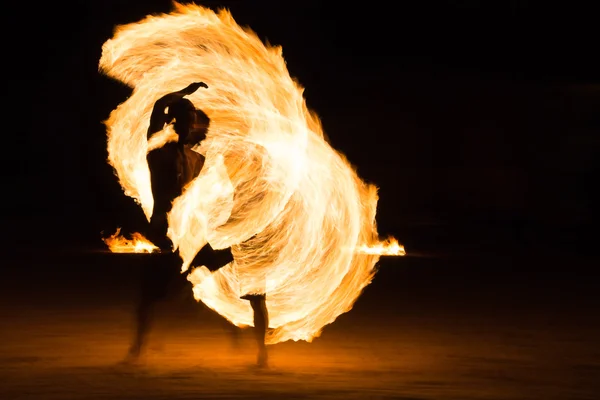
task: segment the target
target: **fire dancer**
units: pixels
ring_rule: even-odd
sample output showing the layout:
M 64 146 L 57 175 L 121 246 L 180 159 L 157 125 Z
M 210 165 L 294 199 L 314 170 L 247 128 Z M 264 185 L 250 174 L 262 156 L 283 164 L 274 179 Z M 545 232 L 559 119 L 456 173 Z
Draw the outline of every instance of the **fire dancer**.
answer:
M 204 157 L 191 148 L 205 138 L 210 122 L 209 117 L 201 110 L 196 109 L 191 101 L 185 98 L 201 87 L 208 88 L 204 82 L 196 82 L 177 92 L 167 94 L 155 102 L 151 116 L 147 135 L 149 139 L 171 122 L 178 137 L 177 142 L 170 142 L 148 153 L 147 160 L 150 171 L 152 192 L 154 200 L 154 205 L 148 229 L 147 236 L 161 251 L 149 256 L 149 264 L 144 266 L 141 286 L 140 301 L 136 314 L 136 333 L 128 354 L 126 361 L 131 363 L 139 358 L 149 332 L 153 310 L 157 302 L 162 300 L 170 294 L 182 291 L 188 282 L 180 272 L 180 258 L 178 252 L 173 252 L 173 244 L 167 235 L 168 225 L 167 216 L 172 207 L 173 201 L 182 194 L 184 187 L 200 174 L 204 163 Z M 258 365 L 266 365 L 265 333 L 268 327 L 268 319 L 264 295 L 252 295 L 247 297 L 254 311 L 259 350 Z M 195 257 L 193 265 L 204 265 L 211 270 L 215 270 L 233 261 L 231 249 L 215 250 L 207 243 Z M 237 328 L 229 324 L 235 342 L 237 342 Z
M 167 214 L 171 209 L 173 200 L 181 195 L 184 187 L 200 173 L 204 163 L 204 157 L 190 148 L 204 138 L 210 122 L 208 117 L 202 110 L 197 110 L 185 96 L 192 94 L 200 87 L 208 88 L 204 82 L 196 82 L 177 92 L 167 94 L 155 102 L 147 131 L 148 139 L 172 122 L 178 137 L 178 142 L 170 142 L 159 148 L 151 151 L 147 157 L 150 173 L 154 205 L 146 236 L 161 250 L 148 256 L 148 263 L 143 266 L 140 293 L 140 300 L 136 312 L 136 332 L 126 360 L 132 362 L 138 359 L 144 347 L 150 329 L 155 305 L 160 301 L 183 290 L 187 284 L 185 277 L 179 273 L 180 267 L 180 259 L 177 252 L 173 252 L 172 243 L 167 235 L 168 225 Z M 216 261 L 206 259 L 211 252 L 203 251 L 204 263 L 210 264 Z M 235 327 L 230 325 L 235 336 Z

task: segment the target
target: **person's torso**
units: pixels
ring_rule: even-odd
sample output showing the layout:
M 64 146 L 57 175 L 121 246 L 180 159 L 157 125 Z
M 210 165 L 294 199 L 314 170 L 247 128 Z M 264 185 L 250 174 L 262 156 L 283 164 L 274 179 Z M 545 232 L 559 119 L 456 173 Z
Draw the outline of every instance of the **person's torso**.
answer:
M 198 176 L 204 163 L 204 157 L 198 153 L 190 149 L 175 143 L 167 143 L 162 147 L 152 151 L 147 155 L 147 160 L 150 172 L 154 205 L 153 215 L 159 213 L 167 213 L 171 208 L 172 202 L 183 193 L 185 186 Z

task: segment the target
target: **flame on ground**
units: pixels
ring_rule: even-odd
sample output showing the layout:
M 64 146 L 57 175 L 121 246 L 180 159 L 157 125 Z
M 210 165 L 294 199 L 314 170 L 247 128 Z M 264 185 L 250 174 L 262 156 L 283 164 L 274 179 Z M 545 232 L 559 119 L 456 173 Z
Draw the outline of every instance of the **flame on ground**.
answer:
M 362 181 L 348 161 L 326 142 L 319 118 L 306 107 L 301 86 L 290 77 L 280 47 L 265 46 L 252 31 L 238 26 L 228 11 L 215 12 L 197 5 L 176 4 L 173 13 L 147 17 L 139 22 L 118 27 L 113 37 L 103 45 L 100 68 L 103 73 L 128 85 L 133 89 L 132 96 L 114 110 L 107 121 L 109 163 L 113 166 L 125 193 L 135 199 L 149 218 L 153 205 L 146 155 L 150 148 L 160 147 L 174 136 L 166 128 L 160 139 L 148 144 L 146 134 L 153 103 L 163 94 L 182 89 L 192 82 L 203 81 L 210 86 L 187 97 L 211 118 L 211 125 L 206 138 L 193 149 L 207 157 L 202 172 L 174 202 L 169 217 L 169 236 L 182 256 L 182 270 L 193 268 L 189 278 L 193 285 L 194 296 L 238 326 L 252 326 L 252 311 L 249 303 L 239 297 L 248 293 L 266 292 L 272 331 L 266 341 L 273 343 L 289 340 L 311 340 L 342 313 L 349 311 L 361 292 L 372 281 L 380 253 L 374 250 L 379 244 L 375 218 L 378 196 L 376 187 Z M 213 273 L 203 266 L 189 265 L 194 256 L 207 242 L 215 249 L 232 246 L 235 261 Z
M 389 238 L 386 240 L 369 246 L 367 245 L 363 245 L 358 247 L 357 251 L 361 253 L 368 254 L 373 254 L 383 256 L 402 256 L 406 255 L 406 252 L 404 246 L 399 244 L 395 238 Z
M 108 237 L 103 239 L 109 248 L 111 252 L 118 253 L 151 253 L 157 250 L 159 248 L 139 233 L 133 233 L 131 239 L 126 238 L 120 234 L 121 229 L 119 227 L 114 234 Z

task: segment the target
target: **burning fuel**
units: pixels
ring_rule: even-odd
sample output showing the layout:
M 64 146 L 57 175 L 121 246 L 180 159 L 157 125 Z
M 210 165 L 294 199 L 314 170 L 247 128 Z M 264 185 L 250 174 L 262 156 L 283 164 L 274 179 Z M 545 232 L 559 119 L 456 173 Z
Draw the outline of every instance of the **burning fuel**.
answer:
M 156 251 L 159 249 L 141 234 L 139 233 L 133 233 L 131 239 L 128 239 L 120 234 L 120 227 L 114 234 L 108 237 L 103 239 L 111 251 L 117 253 L 151 253 Z

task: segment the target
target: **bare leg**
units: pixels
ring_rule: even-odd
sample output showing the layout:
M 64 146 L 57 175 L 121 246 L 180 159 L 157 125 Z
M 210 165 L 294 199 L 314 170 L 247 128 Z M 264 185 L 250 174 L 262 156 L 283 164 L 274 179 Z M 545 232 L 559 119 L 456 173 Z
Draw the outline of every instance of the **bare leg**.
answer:
M 146 347 L 154 316 L 155 309 L 158 302 L 164 300 L 168 292 L 169 286 L 172 285 L 172 280 L 175 275 L 171 273 L 167 257 L 155 256 L 150 256 L 147 263 L 142 266 L 142 272 L 139 303 L 135 312 L 135 330 L 133 339 L 127 356 L 125 362 L 136 362 L 144 352 Z
M 148 301 L 142 301 L 137 308 L 135 317 L 136 328 L 131 346 L 125 360 L 127 362 L 134 362 L 138 360 L 145 347 L 150 329 L 154 307 L 154 302 Z
M 266 305 L 266 296 L 262 295 L 248 295 L 241 298 L 249 300 L 253 311 L 254 331 L 258 349 L 257 365 L 261 367 L 266 367 L 268 364 L 268 355 L 265 342 L 267 329 L 269 325 L 268 312 Z

